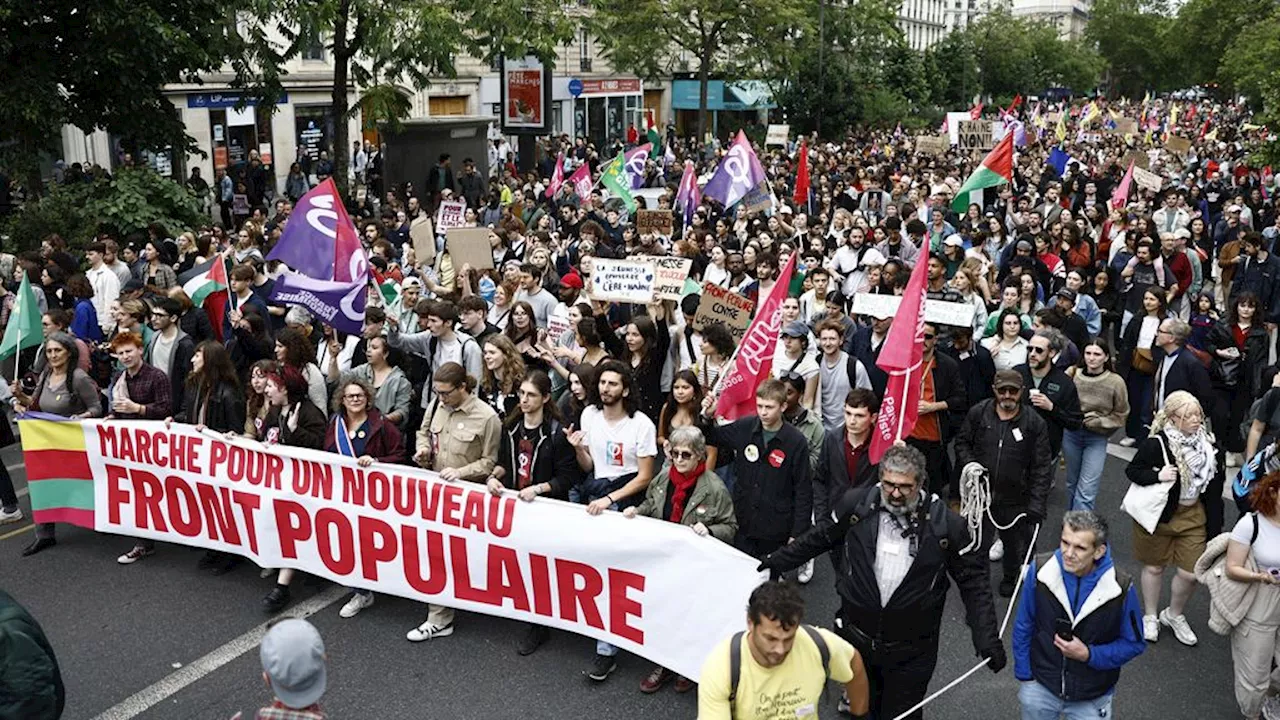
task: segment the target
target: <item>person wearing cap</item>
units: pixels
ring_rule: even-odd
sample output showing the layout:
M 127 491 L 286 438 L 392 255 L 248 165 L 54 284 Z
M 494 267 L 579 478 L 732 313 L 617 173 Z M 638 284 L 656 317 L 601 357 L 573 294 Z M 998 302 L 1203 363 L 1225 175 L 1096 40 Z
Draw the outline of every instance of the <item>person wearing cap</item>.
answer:
M 974 472 L 987 472 L 991 494 L 990 517 L 983 517 L 983 542 L 979 552 L 990 552 L 996 531 L 991 520 L 1009 528 L 997 532 L 1003 547 L 1003 576 L 998 590 L 1003 597 L 1011 597 L 1035 527 L 1045 519 L 1053 469 L 1048 427 L 1040 415 L 1023 404 L 1025 377 L 1016 370 L 1001 370 L 996 372 L 993 384 L 995 398 L 982 401 L 968 410 L 955 437 L 956 462 L 962 469 L 962 478 Z
M 1240 240 L 1246 229 L 1241 222 L 1241 206 L 1233 205 L 1213 224 L 1213 238 L 1214 246 L 1220 254 L 1226 244 L 1234 240 Z
M 1067 287 L 1063 287 L 1054 294 L 1053 304 L 1048 308 L 1037 312 L 1036 316 L 1040 319 L 1040 324 L 1055 327 L 1061 330 L 1078 351 L 1082 348 L 1092 336 L 1084 319 L 1075 313 L 1075 306 L 1079 299 L 1079 293 Z M 1053 310 L 1053 322 L 1045 322 L 1045 318 L 1042 314 L 1046 310 Z M 1078 354 L 1074 354 L 1075 359 L 1078 360 Z M 1062 322 L 1060 327 L 1055 323 Z
M 260 648 L 259 655 L 263 670 L 263 678 L 274 694 L 273 703 L 257 711 L 256 720 L 323 720 L 327 717 L 319 704 L 327 688 L 327 657 L 323 640 L 315 627 L 308 621 L 297 618 L 286 618 L 272 625 L 264 636 Z
M 781 330 L 782 352 L 775 354 L 771 371 L 774 378 L 784 379 L 789 375 L 795 375 L 803 378 L 805 385 L 802 404 L 806 408 L 812 410 L 817 406 L 819 379 L 820 372 L 817 363 L 808 351 L 810 339 L 810 328 L 804 321 L 796 319 L 786 323 Z
M 414 309 L 421 298 L 423 283 L 418 277 L 408 276 L 399 284 L 399 298 L 397 302 L 387 305 L 385 309 L 388 316 L 399 322 L 412 317 Z

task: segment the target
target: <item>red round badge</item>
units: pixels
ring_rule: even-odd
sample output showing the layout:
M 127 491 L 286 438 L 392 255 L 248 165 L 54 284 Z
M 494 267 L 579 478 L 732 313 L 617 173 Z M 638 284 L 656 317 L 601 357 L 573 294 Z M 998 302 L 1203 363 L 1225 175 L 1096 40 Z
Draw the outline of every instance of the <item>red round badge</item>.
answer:
M 775 449 L 768 454 L 768 462 L 775 468 L 780 468 L 786 457 L 785 453 L 779 449 Z

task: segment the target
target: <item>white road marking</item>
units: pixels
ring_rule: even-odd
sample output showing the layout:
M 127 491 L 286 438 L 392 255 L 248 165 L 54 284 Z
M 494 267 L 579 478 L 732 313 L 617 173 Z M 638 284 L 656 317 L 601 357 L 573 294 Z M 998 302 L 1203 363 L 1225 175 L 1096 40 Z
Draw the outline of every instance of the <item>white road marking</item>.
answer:
M 94 720 L 130 720 L 236 659 L 245 653 L 258 647 L 267 629 L 267 621 L 252 629 L 138 692 L 97 716 Z M 281 615 L 285 617 L 306 618 L 335 603 L 349 592 L 346 588 L 336 586 L 285 610 Z
M 1107 453 L 1112 456 L 1127 462 L 1131 462 L 1137 451 L 1136 447 L 1127 447 L 1114 443 L 1109 443 L 1107 447 Z

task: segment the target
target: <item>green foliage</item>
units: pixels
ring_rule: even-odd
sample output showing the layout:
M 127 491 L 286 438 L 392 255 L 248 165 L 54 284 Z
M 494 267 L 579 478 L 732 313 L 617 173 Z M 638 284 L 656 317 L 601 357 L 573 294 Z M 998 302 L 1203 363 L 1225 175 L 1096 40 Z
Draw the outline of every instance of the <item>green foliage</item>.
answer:
M 62 125 L 73 124 L 88 132 L 101 127 L 123 137 L 132 147 L 156 149 L 171 146 L 180 151 L 199 152 L 194 141 L 186 135 L 178 111 L 162 91 L 165 84 L 192 80 L 196 73 L 218 70 L 226 57 L 241 47 L 234 31 L 234 14 L 243 4 L 242 0 L 182 0 L 101 0 L 87 4 L 57 0 L 0 0 L 0 46 L 4 59 L 0 71 L 6 81 L 0 84 L 0 162 L 38 190 L 38 153 L 56 151 Z
M 400 132 L 403 120 L 411 116 L 412 110 L 412 101 L 393 85 L 378 85 L 366 89 L 360 100 L 359 106 L 366 124 L 376 124 L 385 131 L 394 134 Z
M 1277 29 L 1280 18 L 1280 7 L 1267 16 L 1245 27 L 1227 48 L 1221 59 L 1220 76 L 1240 91 L 1250 97 L 1259 113 L 1261 122 L 1280 122 L 1280 73 L 1276 69 L 1276 60 L 1280 55 L 1280 33 Z M 1280 144 L 1274 142 L 1270 144 L 1272 154 Z
M 792 50 L 793 43 L 816 32 L 817 13 L 810 11 L 816 6 L 812 0 L 756 0 L 744 3 L 739 0 L 599 0 L 591 26 L 612 66 L 652 79 L 683 70 L 697 70 L 703 85 L 701 94 L 705 97 L 707 80 L 712 76 L 722 76 L 732 79 L 778 76 L 775 63 Z M 706 125 L 705 102 L 699 116 L 698 136 L 702 138 Z
M 287 65 L 320 39 L 336 65 L 332 106 L 335 116 L 346 118 L 360 108 L 348 100 L 349 85 L 375 88 L 385 82 L 405 82 L 424 89 L 432 78 L 457 77 L 456 58 L 466 55 L 485 61 L 504 55 L 515 57 L 533 55 L 552 63 L 557 47 L 572 39 L 575 25 L 557 0 L 524 0 L 519 7 L 487 0 L 246 0 L 253 10 L 240 18 L 246 47 L 233 65 L 238 85 L 254 98 L 275 98 L 282 94 Z M 334 177 L 340 188 L 345 188 L 349 160 L 346 122 L 336 122 L 333 141 Z M 375 109 L 385 119 L 402 117 L 406 109 L 386 93 L 395 91 L 389 87 L 376 93 Z M 272 31 L 286 38 L 286 44 L 271 42 Z
M 1176 51 L 1176 63 L 1174 67 L 1180 79 L 1179 87 L 1217 82 L 1231 83 L 1232 77 L 1219 72 L 1225 55 L 1239 43 L 1239 36 L 1249 33 L 1264 43 L 1269 39 L 1275 42 L 1278 32 L 1274 16 L 1276 6 L 1274 0 L 1187 0 L 1178 9 L 1171 40 Z
M 1110 87 L 1113 93 L 1130 97 L 1140 97 L 1147 91 L 1163 92 L 1187 86 L 1183 59 L 1177 56 L 1175 40 L 1177 36 L 1174 17 L 1165 0 L 1096 0 L 1085 38 L 1095 44 L 1107 67 Z
M 38 200 L 26 203 L 7 221 L 6 232 L 19 249 L 34 249 L 49 234 L 59 234 L 74 246 L 84 245 L 100 228 L 107 228 L 121 236 L 144 229 L 153 222 L 161 223 L 171 234 L 196 227 L 208 218 L 201 214 L 198 202 L 186 187 L 160 175 L 149 168 L 122 168 L 110 179 L 97 177 L 94 181 L 51 186 L 49 193 Z

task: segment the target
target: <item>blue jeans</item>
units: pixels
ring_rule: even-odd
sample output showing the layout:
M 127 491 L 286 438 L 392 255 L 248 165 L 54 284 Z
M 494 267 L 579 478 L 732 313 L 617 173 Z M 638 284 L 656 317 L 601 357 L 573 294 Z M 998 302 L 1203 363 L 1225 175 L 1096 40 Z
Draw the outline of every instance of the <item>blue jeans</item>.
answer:
M 1021 716 L 1022 720 L 1058 720 L 1063 717 L 1067 720 L 1110 720 L 1114 718 L 1111 708 L 1114 691 L 1093 700 L 1069 702 L 1062 700 L 1036 681 L 1032 680 L 1020 682 L 1019 699 L 1022 710 Z
M 1108 440 L 1106 436 L 1082 429 L 1077 431 L 1064 431 L 1062 448 L 1066 463 L 1066 493 L 1069 510 L 1093 510 L 1106 457 Z

